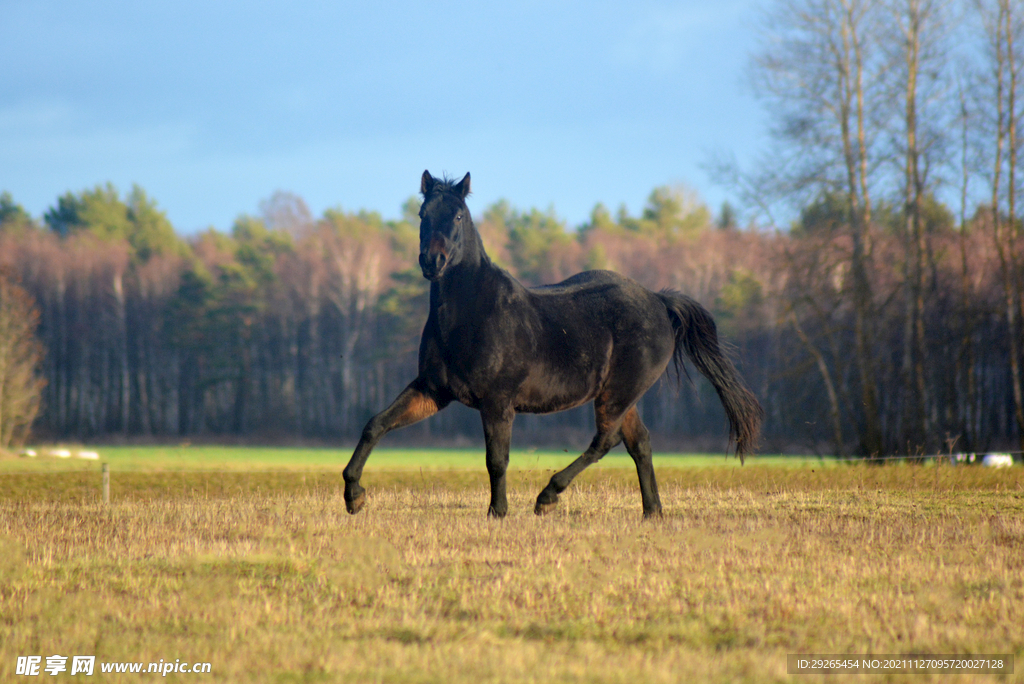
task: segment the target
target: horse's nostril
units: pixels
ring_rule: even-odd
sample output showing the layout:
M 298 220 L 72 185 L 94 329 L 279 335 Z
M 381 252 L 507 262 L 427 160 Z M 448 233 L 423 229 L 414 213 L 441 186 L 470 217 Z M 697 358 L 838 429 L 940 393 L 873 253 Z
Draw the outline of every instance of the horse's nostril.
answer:
M 421 253 L 419 257 L 419 263 L 425 277 L 433 279 L 438 276 L 445 269 L 448 259 L 447 255 L 442 252 L 432 253 Z

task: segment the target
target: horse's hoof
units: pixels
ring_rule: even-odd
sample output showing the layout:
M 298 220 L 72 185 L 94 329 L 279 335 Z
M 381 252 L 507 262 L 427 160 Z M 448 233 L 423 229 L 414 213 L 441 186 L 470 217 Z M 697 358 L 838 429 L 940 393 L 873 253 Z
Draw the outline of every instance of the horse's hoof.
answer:
M 359 494 L 351 501 L 346 498 L 346 504 L 347 512 L 354 515 L 362 509 L 366 501 L 366 496 L 365 491 Z
M 534 513 L 539 516 L 545 515 L 549 513 L 554 510 L 557 506 L 557 501 L 549 503 L 536 502 Z
M 537 516 L 545 515 L 553 510 L 557 506 L 558 498 L 558 494 L 554 492 L 550 485 L 541 491 L 537 498 L 534 511 Z
M 663 515 L 662 511 L 659 507 L 658 509 L 650 511 L 644 511 L 643 515 L 643 519 L 646 521 L 663 520 Z
M 489 507 L 487 515 L 489 519 L 496 519 L 500 520 L 505 518 L 507 514 L 507 510 L 497 510 L 493 507 Z

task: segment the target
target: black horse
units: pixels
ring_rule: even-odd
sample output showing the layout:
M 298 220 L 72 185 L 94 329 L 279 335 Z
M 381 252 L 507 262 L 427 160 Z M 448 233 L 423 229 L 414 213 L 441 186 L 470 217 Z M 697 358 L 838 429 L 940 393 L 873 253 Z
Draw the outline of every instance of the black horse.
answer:
M 431 416 L 455 400 L 480 411 L 486 443 L 486 462 L 491 488 L 489 515 L 500 518 L 507 514 L 506 477 L 513 420 L 517 412 L 551 413 L 594 401 L 597 432 L 588 449 L 568 467 L 554 475 L 536 499 L 535 514 L 548 513 L 577 474 L 623 441 L 637 468 L 645 517 L 661 514 L 648 431 L 640 418 L 635 404 L 666 369 L 671 359 L 681 371 L 684 353 L 717 390 L 730 424 L 730 436 L 741 458 L 755 447 L 764 411 L 720 348 L 711 314 L 691 298 L 672 291 L 654 293 L 625 277 L 609 271 L 587 271 L 557 284 L 528 289 L 488 258 L 464 200 L 471 190 L 469 173 L 459 182 L 436 179 L 426 170 L 421 180 L 420 268 L 430 283 L 429 312 L 420 343 L 418 375 L 387 409 L 370 419 L 344 472 L 346 508 L 353 515 L 365 505 L 365 490 L 359 483 L 368 455 L 383 435 Z

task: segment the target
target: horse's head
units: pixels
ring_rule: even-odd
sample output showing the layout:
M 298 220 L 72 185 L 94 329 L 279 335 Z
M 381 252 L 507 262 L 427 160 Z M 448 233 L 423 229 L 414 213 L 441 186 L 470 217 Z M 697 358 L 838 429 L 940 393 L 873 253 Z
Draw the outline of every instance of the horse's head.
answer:
M 424 277 L 433 281 L 439 280 L 448 269 L 461 261 L 465 251 L 466 235 L 473 230 L 471 217 L 464 200 L 470 192 L 470 176 L 469 172 L 458 184 L 446 179 L 439 180 L 432 177 L 429 171 L 424 171 L 421 181 L 422 204 L 419 214 L 421 220 L 420 231 L 420 249 L 419 262 Z

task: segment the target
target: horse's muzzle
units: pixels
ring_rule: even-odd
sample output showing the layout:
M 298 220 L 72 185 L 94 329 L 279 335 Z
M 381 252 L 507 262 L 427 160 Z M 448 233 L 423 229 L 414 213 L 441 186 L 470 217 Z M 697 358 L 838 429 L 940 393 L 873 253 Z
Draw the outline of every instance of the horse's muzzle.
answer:
M 448 264 L 448 259 L 444 252 L 439 252 L 431 253 L 421 253 L 419 257 L 419 262 L 423 276 L 427 279 L 433 281 L 438 280 L 443 274 L 445 269 Z

